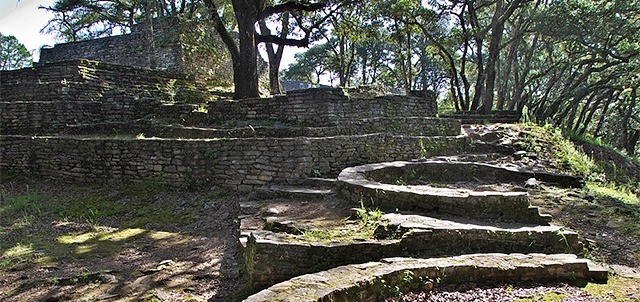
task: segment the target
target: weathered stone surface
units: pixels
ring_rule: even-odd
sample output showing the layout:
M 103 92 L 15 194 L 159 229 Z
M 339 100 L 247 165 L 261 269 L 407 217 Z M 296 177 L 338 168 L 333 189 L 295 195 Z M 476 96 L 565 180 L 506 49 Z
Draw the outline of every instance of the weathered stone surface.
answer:
M 173 109 L 172 115 L 178 116 L 192 110 L 188 107 L 180 107 L 184 94 L 194 94 L 202 102 L 208 99 L 206 93 L 195 93 L 199 86 L 183 74 L 130 68 L 84 60 L 62 62 L 34 68 L 0 72 L 0 134 L 53 134 L 62 132 L 68 125 L 110 123 L 116 122 L 127 123 L 158 113 L 169 103 Z
M 298 233 L 283 234 L 266 231 L 254 232 L 246 245 L 247 257 L 254 286 L 259 289 L 302 274 L 324 270 L 341 265 L 377 260 L 385 257 L 402 256 L 431 256 L 456 255 L 466 253 L 492 252 L 509 253 L 580 253 L 584 250 L 575 232 L 567 231 L 558 226 L 536 226 L 516 224 L 491 224 L 476 222 L 459 222 L 417 215 L 385 214 L 382 218 L 388 220 L 376 230 L 377 240 L 350 242 L 302 242 L 293 235 Z M 293 224 L 289 221 L 280 222 L 275 216 L 269 223 L 273 225 Z M 285 231 L 289 228 L 279 228 Z
M 527 192 L 504 192 L 488 190 L 481 191 L 463 187 L 455 188 L 457 182 L 479 182 L 512 183 L 524 184 L 527 179 L 534 177 L 550 182 L 580 186 L 581 180 L 576 177 L 535 172 L 520 171 L 479 163 L 435 161 L 434 160 L 408 162 L 404 161 L 370 164 L 344 169 L 338 177 L 338 185 L 342 194 L 358 203 L 362 201 L 365 205 L 392 211 L 396 209 L 409 210 L 417 210 L 430 213 L 455 215 L 465 217 L 511 221 L 523 223 L 544 224 L 548 223 L 550 217 L 538 214 L 537 208 L 529 206 L 528 196 Z M 406 185 L 416 179 L 427 184 L 424 185 Z M 451 187 L 438 187 L 447 183 Z
M 607 270 L 595 267 L 589 260 L 579 259 L 574 255 L 564 254 L 545 255 L 541 254 L 477 254 L 454 257 L 422 259 L 410 258 L 390 258 L 375 262 L 343 266 L 313 274 L 304 275 L 272 286 L 247 298 L 246 302 L 273 301 L 376 301 L 391 293 L 394 287 L 405 288 L 420 285 L 412 283 L 421 283 L 438 279 L 444 283 L 453 283 L 487 281 L 497 282 L 530 281 L 543 281 L 584 279 L 602 281 L 607 279 Z M 410 279 L 405 277 L 411 275 Z
M 150 138 L 145 139 L 6 135 L 0 137 L 1 169 L 32 176 L 72 181 L 132 181 L 152 180 L 178 182 L 186 180 L 221 185 L 235 189 L 254 190 L 268 183 L 285 183 L 320 173 L 324 175 L 336 175 L 346 167 L 371 162 L 387 160 L 402 160 L 420 157 L 420 150 L 416 147 L 424 137 L 397 136 L 384 134 L 373 134 L 356 136 L 341 136 L 321 138 L 290 138 L 274 139 L 258 138 L 236 139 L 204 139 L 198 140 Z M 466 142 L 463 137 L 440 137 L 431 139 L 427 153 L 433 155 L 451 154 L 465 148 Z M 264 148 L 273 152 L 259 151 Z
M 410 117 L 433 117 L 437 112 L 437 104 L 434 98 L 428 98 L 405 96 L 388 96 L 365 99 L 350 98 L 342 89 L 334 88 L 316 88 L 300 91 L 295 91 L 283 96 L 276 96 L 268 98 L 251 99 L 215 102 L 208 106 L 208 124 L 231 119 L 240 120 L 259 120 L 263 121 L 276 120 L 304 125 L 327 126 L 336 123 L 347 125 L 359 123 L 364 127 L 379 125 L 386 125 L 390 133 L 394 133 L 393 128 L 397 128 L 395 132 L 403 129 L 403 124 L 387 119 L 375 119 L 382 117 L 390 117 L 416 119 Z M 441 130 L 445 130 L 449 133 L 459 133 L 461 128 L 450 127 L 443 121 Z M 406 129 L 415 133 L 423 132 L 419 127 Z M 439 122 L 434 122 L 435 126 Z
M 189 74 L 202 81 L 211 81 L 220 86 L 232 86 L 232 67 L 230 55 L 225 51 L 219 51 L 224 48 L 223 43 L 211 25 L 201 21 L 187 21 L 172 17 L 162 17 L 136 24 L 131 29 L 131 33 L 83 41 L 57 44 L 53 47 L 42 48 L 40 52 L 40 64 L 82 59 L 96 60 L 106 63 L 143 68 L 167 70 Z

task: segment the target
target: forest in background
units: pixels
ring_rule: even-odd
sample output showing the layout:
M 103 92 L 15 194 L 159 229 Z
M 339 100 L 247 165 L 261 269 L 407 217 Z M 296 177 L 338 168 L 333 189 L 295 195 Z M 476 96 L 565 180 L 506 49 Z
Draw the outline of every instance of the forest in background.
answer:
M 638 155 L 637 145 L 640 139 L 640 103 L 638 99 L 638 84 L 640 44 L 640 2 L 619 0 L 378 0 L 364 1 L 192 0 L 59 0 L 47 9 L 56 15 L 42 31 L 57 34 L 62 41 L 78 41 L 127 32 L 133 24 L 161 16 L 177 16 L 191 20 L 213 21 L 217 33 L 239 33 L 239 42 L 225 41 L 234 61 L 237 98 L 257 96 L 258 87 L 252 83 L 257 74 L 256 67 L 245 64 L 258 54 L 257 47 L 264 47 L 268 55 L 271 93 L 280 93 L 279 78 L 305 81 L 315 84 L 327 80 L 338 86 L 370 85 L 384 90 L 406 92 L 428 90 L 440 92 L 441 108 L 458 111 L 519 110 L 527 120 L 559 126 L 569 133 L 614 146 L 632 156 Z M 309 47 L 296 56 L 296 61 L 285 69 L 281 68 L 282 50 L 286 46 Z

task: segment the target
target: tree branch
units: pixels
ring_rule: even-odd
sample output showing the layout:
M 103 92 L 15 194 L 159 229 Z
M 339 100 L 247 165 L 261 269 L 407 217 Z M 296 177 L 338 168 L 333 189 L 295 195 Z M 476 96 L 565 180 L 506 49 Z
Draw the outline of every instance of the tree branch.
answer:
M 309 45 L 309 41 L 308 36 L 303 37 L 305 38 L 299 39 L 283 38 L 278 36 L 272 35 L 256 35 L 256 43 L 271 43 L 279 45 L 284 45 L 288 46 L 301 47 L 307 48 Z
M 213 0 L 203 0 L 206 6 L 210 12 L 214 26 L 215 30 L 216 30 L 227 47 L 232 57 L 232 61 L 236 64 L 240 59 L 240 51 L 236 42 L 231 36 L 229 32 L 225 26 L 223 21 Z
M 297 11 L 302 11 L 311 12 L 319 10 L 324 8 L 327 6 L 327 2 L 307 3 L 307 4 L 296 1 L 288 1 L 281 4 L 276 5 L 267 7 L 260 12 L 258 19 L 262 19 L 274 14 Z

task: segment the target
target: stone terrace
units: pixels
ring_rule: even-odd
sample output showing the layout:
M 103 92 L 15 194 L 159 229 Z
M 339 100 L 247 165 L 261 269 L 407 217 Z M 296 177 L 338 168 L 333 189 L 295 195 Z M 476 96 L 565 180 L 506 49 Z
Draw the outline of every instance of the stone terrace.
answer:
M 248 301 L 271 301 L 276 298 L 294 301 L 325 301 L 355 293 L 363 297 L 376 297 L 378 283 L 396 280 L 406 270 L 432 279 L 443 265 L 451 268 L 460 281 L 476 281 L 493 277 L 531 280 L 544 278 L 563 279 L 573 276 L 603 280 L 607 273 L 591 267 L 590 262 L 555 253 L 581 254 L 583 248 L 576 233 L 548 224 L 549 218 L 528 205 L 527 189 L 518 189 L 531 177 L 553 183 L 543 172 L 535 174 L 470 163 L 451 163 L 444 168 L 425 162 L 434 157 L 454 162 L 464 153 L 467 159 L 493 156 L 512 157 L 514 150 L 474 142 L 462 134 L 460 120 L 435 118 L 437 111 L 435 95 L 363 97 L 338 89 L 312 89 L 266 98 L 228 101 L 184 75 L 131 68 L 82 60 L 61 62 L 23 70 L 0 72 L 0 172 L 73 182 L 122 183 L 132 181 L 160 181 L 178 185 L 195 183 L 221 186 L 247 192 L 249 201 L 241 203 L 241 238 L 250 293 L 272 286 Z M 389 222 L 375 231 L 375 238 L 355 241 L 313 242 L 301 240 L 301 234 L 322 224 L 339 228 L 350 214 L 348 208 L 356 206 L 376 208 L 387 202 L 383 219 Z M 476 195 L 475 187 L 487 185 L 481 181 L 472 188 L 427 189 L 433 198 L 424 201 L 425 194 L 411 197 L 413 204 L 393 203 L 408 196 L 403 190 L 422 185 L 405 181 L 436 181 L 440 185 L 457 185 L 456 175 L 470 174 L 485 170 L 474 178 L 492 175 L 489 188 Z M 454 190 L 475 198 L 464 211 L 453 211 L 469 200 L 446 198 Z M 471 253 L 497 253 L 547 253 L 552 255 L 465 255 Z M 556 186 L 581 185 L 580 181 L 568 176 Z M 487 211 L 473 216 L 473 203 Z M 288 215 L 287 209 L 297 209 L 299 216 Z M 413 256 L 426 259 L 382 259 Z M 303 300 L 299 292 L 315 293 Z M 401 170 L 375 168 L 404 166 Z M 315 274 L 286 280 L 307 273 Z M 511 212 L 518 215 L 498 215 Z

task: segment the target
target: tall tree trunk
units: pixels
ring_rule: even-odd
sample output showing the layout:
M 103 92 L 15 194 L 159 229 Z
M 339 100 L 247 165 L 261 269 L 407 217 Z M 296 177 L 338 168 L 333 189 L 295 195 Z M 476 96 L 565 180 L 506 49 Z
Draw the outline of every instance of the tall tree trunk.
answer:
M 635 146 L 638 140 L 635 136 L 638 130 L 636 129 L 629 129 L 631 116 L 634 110 L 636 103 L 637 93 L 637 89 L 635 86 L 631 91 L 629 98 L 630 98 L 628 108 L 624 112 L 623 119 L 621 124 L 622 128 L 622 132 L 621 147 L 628 152 L 626 153 L 632 156 L 635 151 Z
M 578 134 L 581 128 L 585 128 L 589 125 L 592 116 L 595 110 L 599 107 L 601 102 L 604 97 L 602 93 L 594 93 L 591 95 L 596 97 L 589 98 L 589 100 L 583 107 L 576 122 L 575 122 L 572 131 L 573 132 Z M 595 98 L 595 102 L 590 105 L 591 101 Z
M 239 47 L 240 58 L 245 58 L 233 62 L 234 76 L 234 87 L 235 85 L 234 98 L 237 99 L 252 98 L 259 97 L 257 60 L 257 50 L 255 38 L 255 30 L 256 16 L 258 15 L 257 8 L 248 1 L 232 1 L 233 6 L 236 17 L 238 23 Z
M 606 117 L 611 103 L 618 98 L 618 94 L 617 96 L 615 92 L 613 93 L 611 93 L 611 94 L 605 103 L 601 112 L 600 117 L 595 129 L 594 128 L 593 136 L 597 138 L 598 137 L 604 123 L 605 117 Z
M 280 84 L 279 74 L 279 70 L 285 45 L 279 45 L 276 51 L 273 43 L 265 43 L 265 45 L 269 62 L 269 77 L 270 93 L 273 95 L 282 94 L 282 88 Z M 290 15 L 288 12 L 282 14 L 281 19 L 282 31 L 280 35 L 281 38 L 286 38 L 289 32 L 289 19 Z M 265 20 L 260 20 L 259 24 L 262 35 L 271 35 L 271 32 L 268 27 Z
M 496 0 L 496 7 L 492 21 L 491 28 L 491 34 L 488 52 L 489 52 L 486 66 L 485 87 L 483 93 L 483 97 L 481 111 L 488 113 L 492 110 L 494 100 L 494 96 L 496 73 L 496 66 L 499 58 L 500 50 L 500 44 L 504 29 L 504 22 L 499 21 L 504 13 L 504 5 L 503 0 Z

